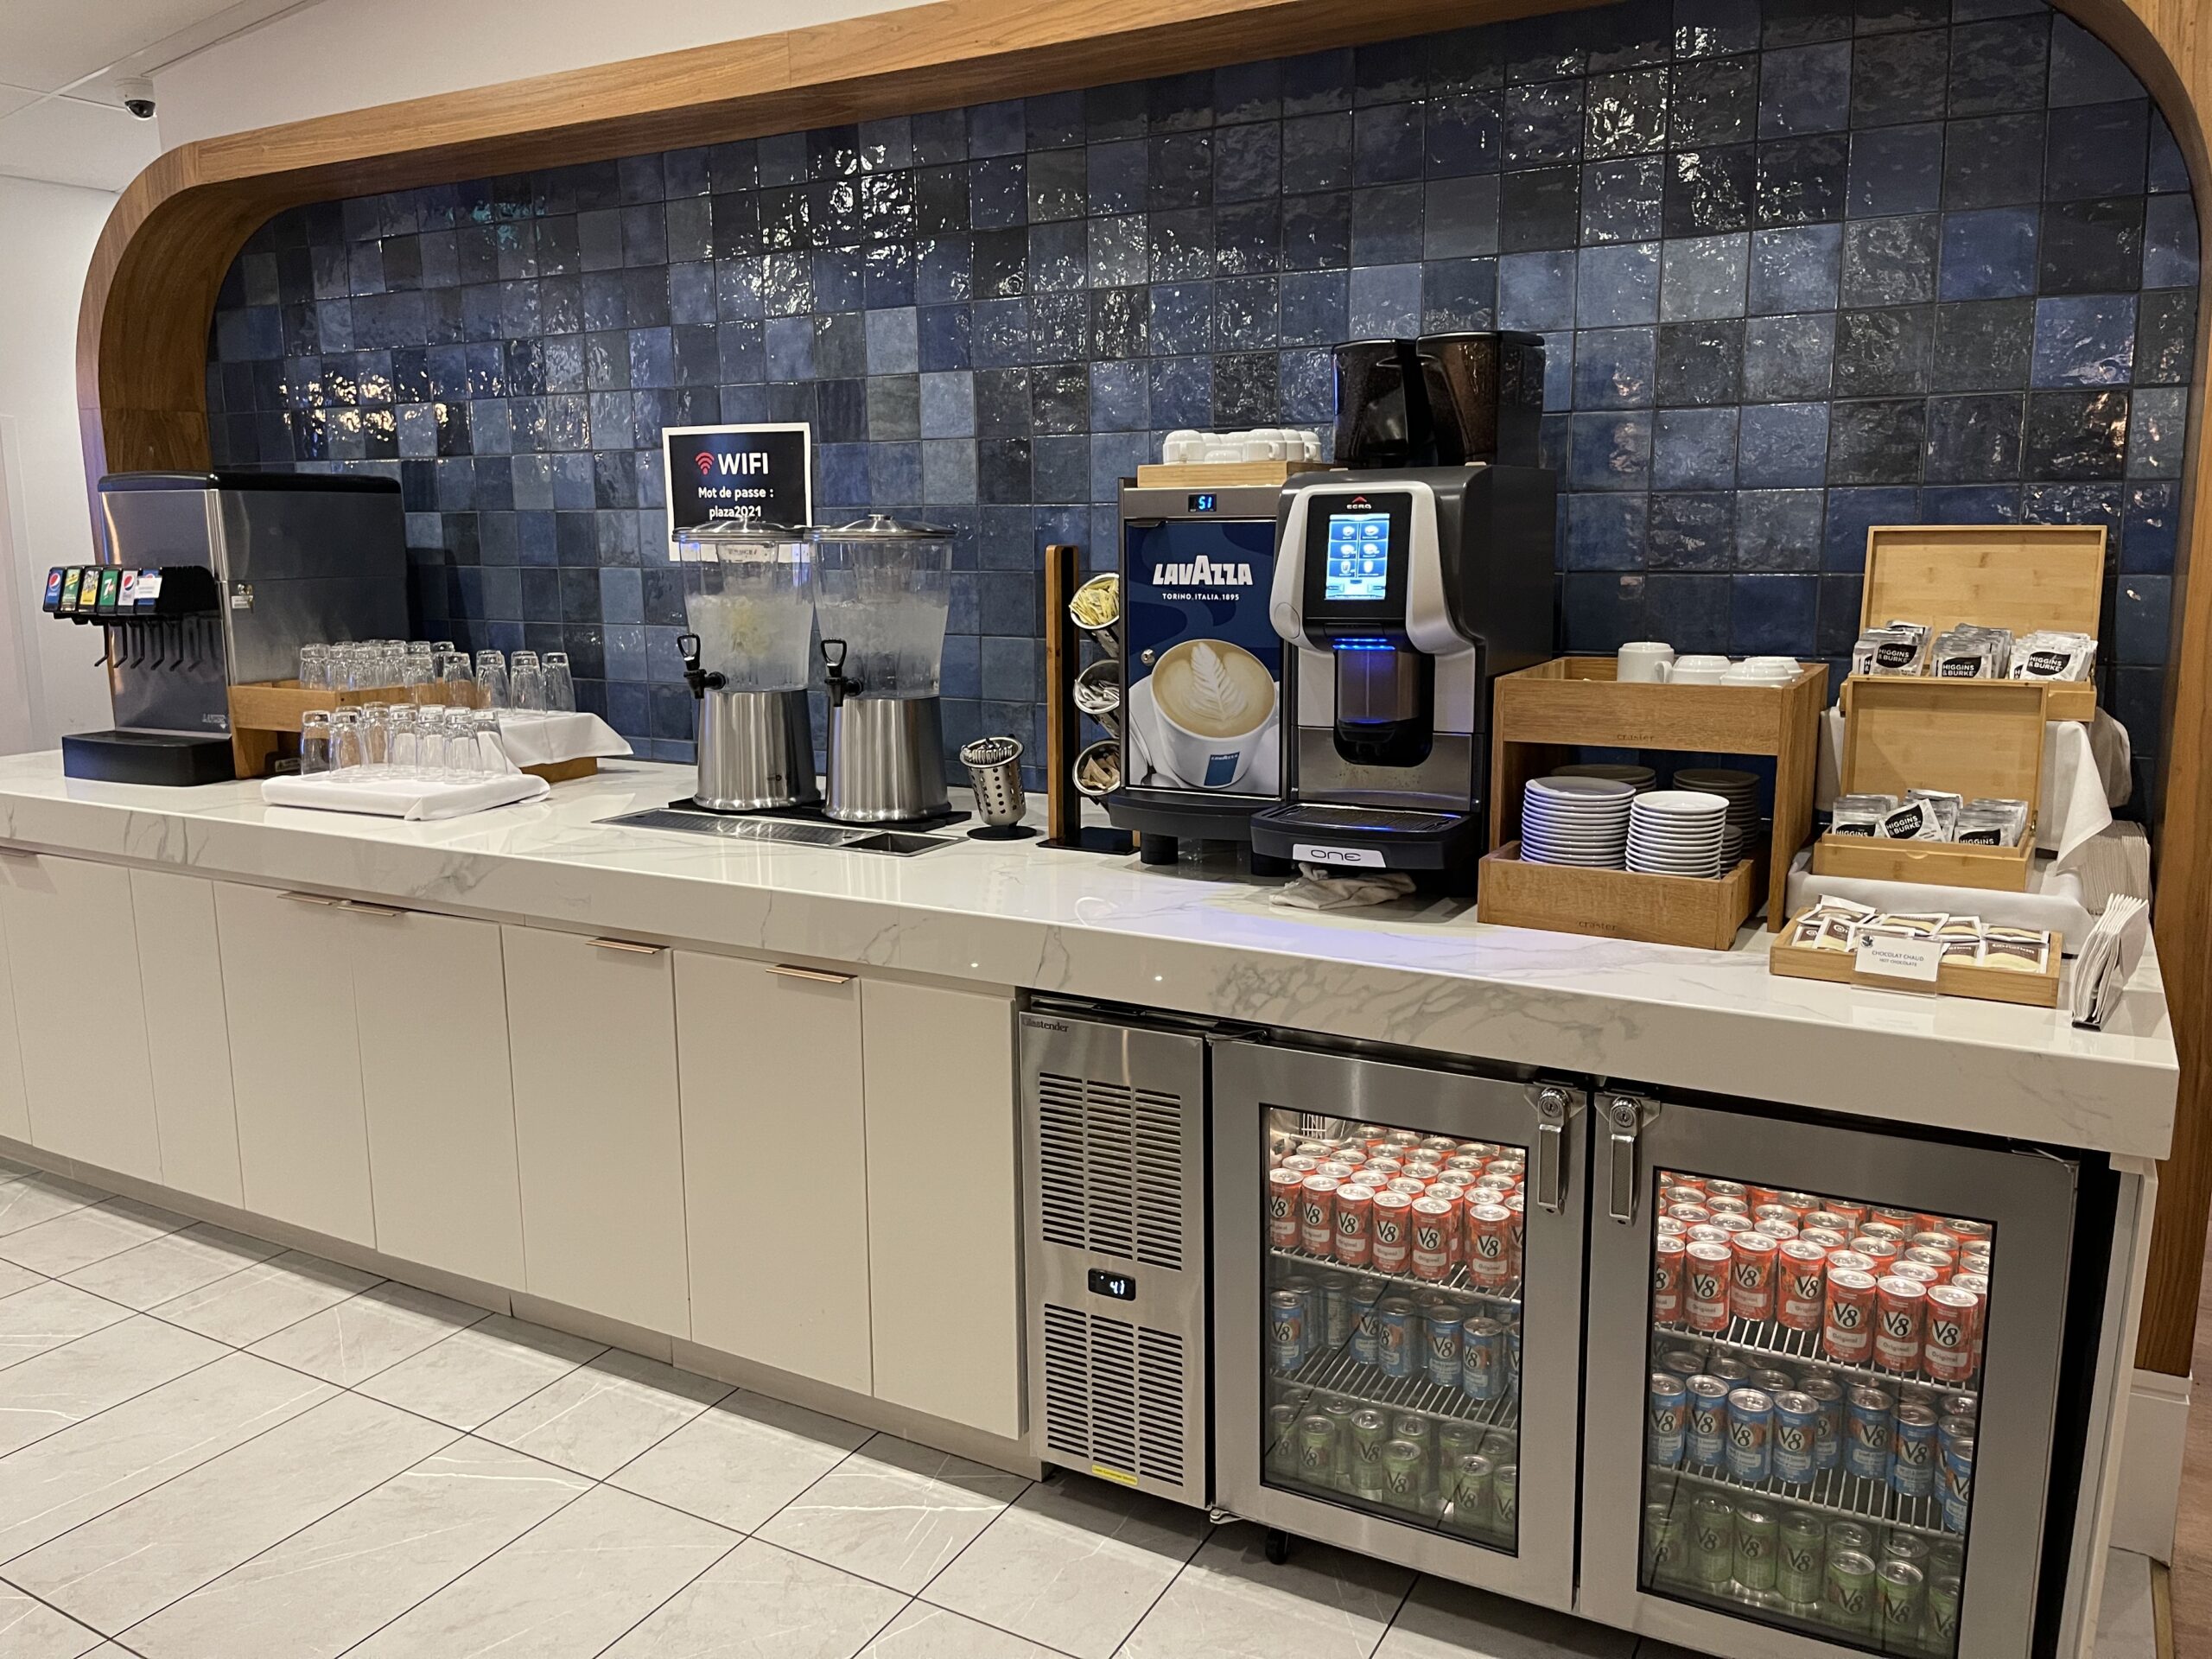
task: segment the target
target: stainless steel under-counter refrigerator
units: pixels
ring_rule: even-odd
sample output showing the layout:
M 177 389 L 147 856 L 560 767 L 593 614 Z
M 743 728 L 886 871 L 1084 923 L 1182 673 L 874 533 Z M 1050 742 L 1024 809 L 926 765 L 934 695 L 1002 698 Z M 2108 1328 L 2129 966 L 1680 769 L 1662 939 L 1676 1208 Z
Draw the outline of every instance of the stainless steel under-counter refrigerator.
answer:
M 1031 1165 L 1032 1443 L 1039 1456 L 1263 1524 L 1277 1550 L 1300 1538 L 1328 1542 L 1731 1659 L 2031 1659 L 2074 1649 L 2095 1499 L 2082 1477 L 2100 1338 L 2111 1345 L 2113 1173 L 2101 1157 L 1873 1127 L 1776 1108 L 1465 1065 L 1398 1050 L 1325 1048 L 1291 1034 L 1062 1007 L 1024 1018 Z M 1040 1275 L 1038 1181 L 1060 1236 Z M 1092 1220 L 1079 1236 L 1068 1221 L 1077 1193 Z

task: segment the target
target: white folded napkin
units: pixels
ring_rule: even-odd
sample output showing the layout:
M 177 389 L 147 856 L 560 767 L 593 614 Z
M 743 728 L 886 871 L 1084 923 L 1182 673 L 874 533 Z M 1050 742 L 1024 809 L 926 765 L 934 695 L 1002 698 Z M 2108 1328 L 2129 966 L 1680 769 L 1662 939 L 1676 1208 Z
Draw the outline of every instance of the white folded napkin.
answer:
M 517 766 L 548 765 L 586 758 L 617 758 L 631 755 L 631 745 L 596 715 L 582 712 L 541 712 L 510 710 L 499 713 L 499 734 L 510 758 Z
M 2143 900 L 2124 895 L 2112 899 L 2085 939 L 2076 962 L 2071 989 L 2070 1009 L 2075 1025 L 2101 1029 L 2118 1003 L 2125 986 L 2138 964 L 2150 934 L 2149 906 Z
M 269 804 L 368 814 L 417 821 L 446 819 L 544 798 L 551 785 L 543 778 L 515 772 L 464 782 L 436 782 L 375 774 L 269 778 L 262 785 L 263 798 Z
M 1335 867 L 1301 863 L 1300 878 L 1270 894 L 1269 903 L 1275 906 L 1319 911 L 1374 906 L 1403 897 L 1414 891 L 1414 879 L 1408 874 L 1392 872 L 1348 874 Z

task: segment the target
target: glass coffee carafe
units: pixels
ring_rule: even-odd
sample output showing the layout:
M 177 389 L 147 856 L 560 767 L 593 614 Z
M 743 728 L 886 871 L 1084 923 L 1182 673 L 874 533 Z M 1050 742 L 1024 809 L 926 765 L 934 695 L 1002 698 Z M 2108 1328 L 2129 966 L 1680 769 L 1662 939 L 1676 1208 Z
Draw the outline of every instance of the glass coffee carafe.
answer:
M 943 650 L 950 600 L 951 532 L 877 515 L 840 527 L 818 527 L 810 532 L 816 565 L 816 606 L 829 695 L 828 815 L 839 821 L 876 823 L 928 818 L 948 811 L 938 697 Z
M 696 804 L 718 810 L 749 811 L 818 802 L 806 694 L 816 602 L 816 560 L 805 531 L 756 520 L 718 520 L 679 532 L 673 555 L 683 576 L 688 632 L 681 638 L 687 681 L 698 702 Z

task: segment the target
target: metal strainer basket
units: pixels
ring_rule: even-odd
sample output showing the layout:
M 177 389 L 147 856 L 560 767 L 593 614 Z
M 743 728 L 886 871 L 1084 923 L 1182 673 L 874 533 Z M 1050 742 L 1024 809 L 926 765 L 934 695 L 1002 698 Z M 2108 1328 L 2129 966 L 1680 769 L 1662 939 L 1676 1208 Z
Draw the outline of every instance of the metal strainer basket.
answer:
M 1026 810 L 1026 795 L 1019 764 L 1024 750 L 1020 741 L 1010 735 L 982 737 L 962 747 L 958 758 L 969 772 L 978 816 L 983 820 L 983 827 L 970 834 L 988 838 L 1007 838 L 1021 832 L 1020 822 Z

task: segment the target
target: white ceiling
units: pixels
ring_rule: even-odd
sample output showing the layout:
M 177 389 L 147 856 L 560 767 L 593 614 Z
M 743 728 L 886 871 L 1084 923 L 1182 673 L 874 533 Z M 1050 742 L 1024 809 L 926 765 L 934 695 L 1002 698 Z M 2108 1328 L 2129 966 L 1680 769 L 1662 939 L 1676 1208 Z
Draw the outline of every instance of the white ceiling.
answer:
M 122 78 L 146 75 L 296 8 L 303 0 L 0 0 L 0 174 L 118 191 L 160 151 L 159 120 L 139 120 L 124 111 L 115 85 Z

